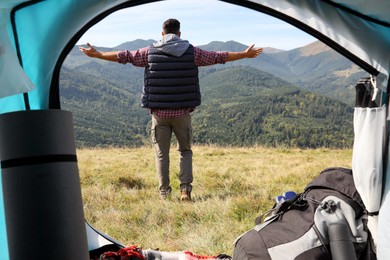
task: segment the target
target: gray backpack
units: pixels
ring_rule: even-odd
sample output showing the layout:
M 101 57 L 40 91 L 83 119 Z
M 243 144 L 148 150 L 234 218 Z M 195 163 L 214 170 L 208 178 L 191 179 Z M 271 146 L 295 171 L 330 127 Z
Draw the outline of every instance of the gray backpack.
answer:
M 376 259 L 373 249 L 371 236 L 367 228 L 367 212 L 353 182 L 352 170 L 344 168 L 327 168 L 305 188 L 303 193 L 298 194 L 293 198 L 288 199 L 276 204 L 269 212 L 257 218 L 255 227 L 238 237 L 234 244 L 233 260 L 287 260 L 291 259 L 300 260 L 331 260 L 372 260 Z

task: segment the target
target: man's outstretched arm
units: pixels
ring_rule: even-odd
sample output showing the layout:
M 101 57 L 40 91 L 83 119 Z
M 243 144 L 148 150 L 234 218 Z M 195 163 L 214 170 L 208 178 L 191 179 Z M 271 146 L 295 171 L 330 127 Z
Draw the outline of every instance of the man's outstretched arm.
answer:
M 254 58 L 261 54 L 263 50 L 262 48 L 254 48 L 254 44 L 250 45 L 245 51 L 239 52 L 228 52 L 227 59 L 226 61 L 228 62 L 237 60 L 245 58 Z
M 89 47 L 90 48 L 79 47 L 80 51 L 81 51 L 86 55 L 90 57 L 97 58 L 109 61 L 117 62 L 118 61 L 117 57 L 118 53 L 118 51 L 108 52 L 101 52 L 95 49 L 91 44 L 87 43 L 87 44 Z

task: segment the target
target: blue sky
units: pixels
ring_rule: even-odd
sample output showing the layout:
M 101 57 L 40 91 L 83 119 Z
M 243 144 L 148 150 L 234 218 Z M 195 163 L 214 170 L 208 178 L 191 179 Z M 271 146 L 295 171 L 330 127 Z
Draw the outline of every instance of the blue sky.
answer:
M 79 41 L 78 44 L 90 43 L 96 46 L 113 47 L 125 42 L 140 39 L 160 39 L 162 23 L 169 18 L 177 18 L 181 23 L 182 38 L 188 40 L 194 45 L 202 45 L 214 41 L 226 41 L 233 40 L 246 45 L 254 44 L 259 47 L 271 47 L 284 50 L 289 50 L 306 45 L 316 40 L 316 39 L 294 27 L 280 20 L 250 9 L 216 0 L 166 0 L 153 3 L 146 4 L 118 11 L 110 15 L 87 31 Z

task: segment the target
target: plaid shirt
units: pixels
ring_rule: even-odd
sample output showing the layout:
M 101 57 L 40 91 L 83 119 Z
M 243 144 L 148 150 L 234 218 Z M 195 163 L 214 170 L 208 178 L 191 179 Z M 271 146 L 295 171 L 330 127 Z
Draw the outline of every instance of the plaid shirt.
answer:
M 225 51 L 220 52 L 212 51 L 206 51 L 196 47 L 194 47 L 194 62 L 196 66 L 207 66 L 216 64 L 220 63 L 223 64 L 226 62 L 228 53 Z M 148 54 L 149 48 L 145 47 L 134 51 L 124 50 L 126 51 L 119 51 L 117 57 L 119 63 L 123 64 L 130 63 L 137 67 L 146 67 L 148 64 Z M 177 109 L 151 109 L 151 113 L 155 113 L 159 118 L 167 119 L 168 118 L 178 118 L 183 116 L 189 113 L 194 111 L 194 108 L 181 108 Z

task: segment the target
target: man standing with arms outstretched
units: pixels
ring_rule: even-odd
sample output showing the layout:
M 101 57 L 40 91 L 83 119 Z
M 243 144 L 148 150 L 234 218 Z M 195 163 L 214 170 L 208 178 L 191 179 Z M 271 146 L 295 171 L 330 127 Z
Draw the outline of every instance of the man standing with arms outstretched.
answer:
M 256 48 L 252 45 L 242 52 L 223 52 L 207 51 L 193 46 L 187 41 L 181 39 L 180 22 L 175 19 L 168 19 L 163 24 L 162 39 L 156 43 L 144 48 L 133 51 L 100 52 L 88 43 L 88 48 L 79 47 L 81 51 L 88 56 L 124 64 L 130 63 L 136 66 L 145 68 L 141 105 L 142 107 L 150 109 L 152 116 L 152 138 L 155 150 L 157 171 L 159 180 L 159 194 L 162 199 L 166 199 L 171 193 L 169 169 L 169 153 L 172 133 L 175 134 L 178 144 L 178 150 L 180 154 L 180 171 L 179 175 L 181 196 L 181 201 L 191 201 L 191 195 L 193 178 L 192 161 L 192 135 L 191 112 L 201 104 L 201 98 L 198 74 L 198 67 L 224 63 L 245 58 L 254 58 L 261 54 L 263 48 Z

